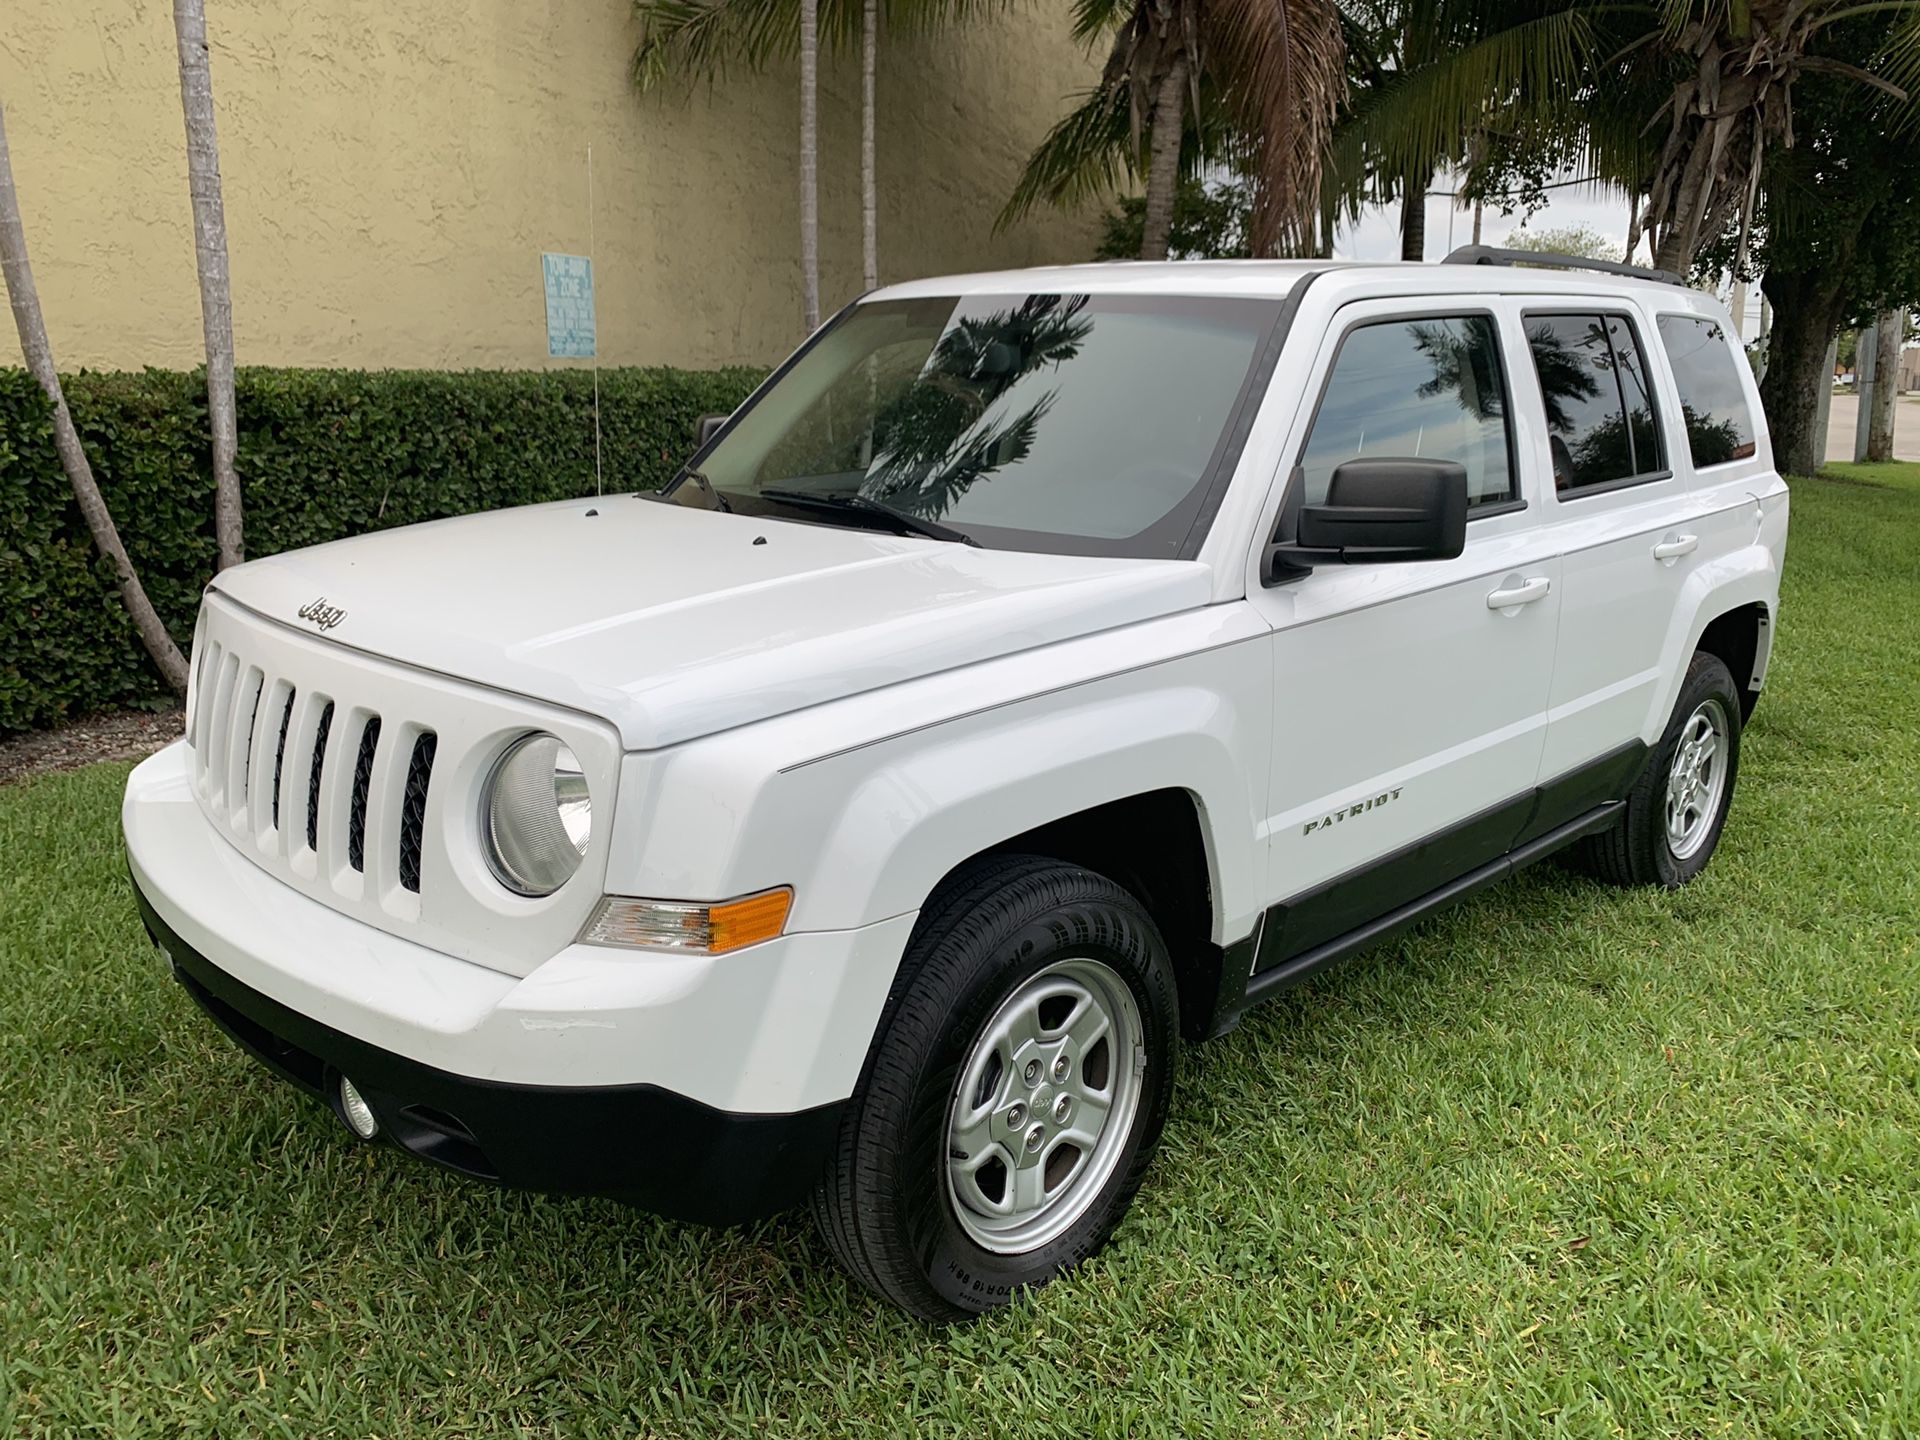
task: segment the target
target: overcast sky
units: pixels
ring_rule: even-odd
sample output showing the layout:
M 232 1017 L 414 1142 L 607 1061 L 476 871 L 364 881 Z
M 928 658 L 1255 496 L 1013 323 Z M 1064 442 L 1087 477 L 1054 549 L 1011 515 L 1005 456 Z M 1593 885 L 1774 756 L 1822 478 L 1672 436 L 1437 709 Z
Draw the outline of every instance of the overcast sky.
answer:
M 1628 220 L 1628 202 L 1624 192 L 1605 185 L 1580 185 L 1549 191 L 1549 202 L 1524 225 L 1528 232 L 1585 225 L 1615 240 L 1624 249 Z M 1399 258 L 1399 208 L 1397 204 L 1368 212 L 1357 226 L 1342 229 L 1336 236 L 1335 255 L 1344 259 L 1383 260 Z M 1440 260 L 1452 246 L 1470 243 L 1473 234 L 1471 209 L 1458 209 L 1450 198 L 1429 194 L 1426 211 L 1426 260 Z M 1483 243 L 1498 245 L 1523 223 L 1520 212 L 1504 217 L 1496 207 L 1487 208 L 1483 222 Z M 1452 180 L 1443 176 L 1436 185 L 1451 189 Z

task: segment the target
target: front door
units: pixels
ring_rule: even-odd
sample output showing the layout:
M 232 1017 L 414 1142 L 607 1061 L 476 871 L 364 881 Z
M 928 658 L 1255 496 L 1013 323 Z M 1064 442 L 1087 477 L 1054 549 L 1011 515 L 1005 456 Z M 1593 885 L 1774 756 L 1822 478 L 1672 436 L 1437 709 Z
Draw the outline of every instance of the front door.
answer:
M 1514 409 L 1510 376 L 1515 363 L 1526 363 L 1515 311 L 1457 299 L 1411 310 L 1402 302 L 1371 302 L 1343 308 L 1316 365 L 1319 400 L 1287 452 L 1307 504 L 1323 498 L 1334 467 L 1360 457 L 1421 457 L 1457 461 L 1468 471 L 1470 503 L 1465 552 L 1454 560 L 1325 566 L 1249 597 L 1274 626 L 1275 719 L 1268 821 L 1269 909 L 1255 970 L 1311 959 L 1313 949 L 1506 854 L 1530 814 L 1541 761 L 1561 602 L 1559 562 L 1540 518 L 1538 481 L 1521 461 L 1542 439 Z

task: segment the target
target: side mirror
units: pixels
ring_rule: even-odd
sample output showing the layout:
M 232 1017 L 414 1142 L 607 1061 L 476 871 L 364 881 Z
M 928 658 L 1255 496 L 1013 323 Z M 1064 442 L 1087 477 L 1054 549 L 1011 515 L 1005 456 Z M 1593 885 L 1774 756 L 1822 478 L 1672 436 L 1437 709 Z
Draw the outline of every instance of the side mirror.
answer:
M 696 423 L 696 448 L 704 448 L 724 426 L 730 417 L 726 414 L 708 414 L 700 417 Z
M 1291 522 L 1292 536 L 1278 535 L 1267 556 L 1269 574 L 1282 580 L 1318 563 L 1368 563 L 1454 558 L 1463 552 L 1469 487 L 1465 468 L 1456 462 L 1410 458 L 1384 458 L 1347 461 L 1333 472 L 1324 502 L 1298 506 L 1295 515 L 1283 511 L 1282 530 Z

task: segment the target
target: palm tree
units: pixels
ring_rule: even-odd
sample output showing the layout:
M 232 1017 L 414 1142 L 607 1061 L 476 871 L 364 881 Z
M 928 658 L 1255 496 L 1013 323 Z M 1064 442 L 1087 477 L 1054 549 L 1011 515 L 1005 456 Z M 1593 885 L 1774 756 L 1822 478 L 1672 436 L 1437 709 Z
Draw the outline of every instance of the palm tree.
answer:
M 66 403 L 56 369 L 32 273 L 12 171 L 3 114 L 0 109 L 0 264 L 27 368 L 51 401 L 55 448 L 95 544 L 112 565 L 121 598 L 140 639 L 171 688 L 184 694 L 188 677 L 188 665 L 152 605 L 126 551 L 110 511 L 94 477 Z
M 1628 38 L 1611 65 L 1631 68 L 1637 50 L 1644 48 L 1671 78 L 1671 90 L 1652 118 L 1667 123 L 1665 140 L 1645 179 L 1641 227 L 1655 237 L 1655 264 L 1684 273 L 1702 248 L 1733 224 L 1740 232 L 1735 268 L 1743 271 L 1767 149 L 1793 144 L 1792 93 L 1796 80 L 1809 73 L 1829 73 L 1905 98 L 1905 91 L 1892 77 L 1920 65 L 1920 3 L 1909 0 L 1659 0 L 1653 24 Z M 1882 74 L 1823 52 L 1827 31 L 1838 22 L 1870 14 L 1889 27 Z
M 817 64 L 821 37 L 834 50 L 859 46 L 862 74 L 862 133 L 861 160 L 863 281 L 868 290 L 878 285 L 876 123 L 875 73 L 883 0 L 644 0 L 634 0 L 634 11 L 643 28 L 632 66 L 636 85 L 644 92 L 676 80 L 716 79 L 733 63 L 758 72 L 774 59 L 797 53 L 801 70 L 801 249 L 809 331 L 818 323 L 817 138 Z M 884 18 L 893 29 L 920 30 L 1004 8 L 1009 0 L 884 0 Z
M 1271 253 L 1282 240 L 1299 249 L 1317 249 L 1342 218 L 1353 218 L 1369 204 L 1400 201 L 1404 257 L 1419 259 L 1424 249 L 1424 200 L 1435 170 L 1487 152 L 1489 127 L 1502 115 L 1548 104 L 1587 75 L 1593 30 L 1585 7 L 1559 0 L 1353 0 L 1204 9 L 1205 0 L 1171 0 L 1201 15 L 1199 45 L 1169 44 L 1170 29 L 1195 23 L 1161 9 L 1169 0 L 1139 0 L 1128 10 L 1116 0 L 1079 0 L 1075 33 L 1089 42 L 1118 27 L 1104 78 L 1054 130 L 1033 157 L 1002 217 L 1003 223 L 1039 202 L 1072 205 L 1139 172 L 1139 129 L 1150 92 L 1153 142 L 1161 156 L 1173 154 L 1175 136 L 1162 120 L 1181 121 L 1179 171 L 1242 169 L 1256 184 L 1255 253 Z M 1247 66 L 1238 63 L 1257 43 L 1208 41 L 1219 28 L 1266 27 L 1275 42 L 1284 23 L 1288 44 L 1304 49 L 1311 64 Z M 1201 82 L 1180 110 L 1165 79 L 1189 53 L 1200 56 Z M 1152 155 L 1146 161 L 1150 217 L 1170 212 L 1171 165 L 1163 158 L 1157 186 Z M 1143 235 L 1142 258 L 1165 254 L 1158 230 Z M 1269 166 L 1292 156 L 1296 179 L 1273 179 Z M 1332 109 L 1344 99 L 1347 113 L 1332 124 Z
M 1462 167 L 1471 191 L 1487 168 L 1488 155 L 1505 156 L 1515 145 L 1536 162 L 1544 150 L 1533 128 L 1516 129 L 1521 120 L 1587 80 L 1596 43 L 1589 7 L 1513 0 L 1340 0 L 1352 95 L 1331 144 L 1326 222 L 1356 218 L 1365 205 L 1400 202 L 1403 260 L 1424 257 L 1425 202 L 1433 175 L 1444 167 Z
M 1577 0 L 1512 0 L 1511 12 L 1565 20 L 1583 72 L 1578 82 L 1535 92 L 1497 110 L 1494 119 L 1533 152 L 1508 147 L 1507 160 L 1534 166 L 1545 152 L 1566 156 L 1594 176 L 1620 184 L 1636 197 L 1629 249 L 1646 235 L 1657 265 L 1684 274 L 1714 241 L 1733 235 L 1733 265 L 1744 272 L 1767 154 L 1793 145 L 1792 95 L 1800 78 L 1818 73 L 1903 99 L 1920 74 L 1920 0 L 1646 0 L 1642 3 L 1596 6 Z M 1848 22 L 1875 27 L 1881 36 L 1869 65 L 1844 58 L 1833 42 Z M 1479 9 L 1484 0 L 1434 0 L 1443 8 Z
M 1347 210 L 1400 195 L 1413 219 L 1412 194 L 1439 165 L 1469 161 L 1469 188 L 1486 187 L 1499 177 L 1535 185 L 1564 164 L 1622 186 L 1635 196 L 1629 255 L 1645 234 L 1659 266 L 1684 273 L 1711 243 L 1731 235 L 1735 269 L 1743 270 L 1767 151 L 1792 144 L 1792 88 L 1802 75 L 1822 74 L 1898 96 L 1920 81 L 1920 0 L 1655 0 L 1597 6 L 1586 0 L 1341 0 L 1350 49 L 1366 52 L 1366 62 L 1350 65 L 1356 92 L 1329 163 Z M 1849 60 L 1832 41 L 1847 21 L 1882 32 L 1872 65 Z
M 1036 149 L 998 222 L 1004 226 L 1038 204 L 1072 205 L 1111 190 L 1125 177 L 1146 175 L 1146 203 L 1140 258 L 1165 259 L 1179 179 L 1214 166 L 1229 166 L 1246 175 L 1253 187 L 1252 246 L 1258 255 L 1301 243 L 1317 217 L 1322 166 L 1337 107 L 1344 92 L 1341 26 L 1333 0 L 1076 0 L 1073 34 L 1086 45 L 1111 37 L 1102 77 Z
M 244 560 L 242 495 L 235 468 L 237 441 L 231 295 L 225 222 L 203 0 L 173 0 L 181 90 L 186 132 L 190 192 L 195 224 L 197 265 L 203 320 L 214 477 L 217 568 L 227 568 Z

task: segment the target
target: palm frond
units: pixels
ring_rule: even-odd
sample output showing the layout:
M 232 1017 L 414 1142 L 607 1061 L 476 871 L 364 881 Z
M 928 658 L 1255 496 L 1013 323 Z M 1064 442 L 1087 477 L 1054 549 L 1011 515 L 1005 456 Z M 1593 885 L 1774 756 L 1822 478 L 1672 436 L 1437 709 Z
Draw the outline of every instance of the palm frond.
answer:
M 1218 79 L 1227 109 L 1254 148 L 1247 171 L 1254 188 L 1252 245 L 1256 254 L 1268 254 L 1308 232 L 1318 219 L 1322 166 L 1335 116 L 1346 90 L 1343 34 L 1336 10 L 1321 0 L 1217 0 L 1207 13 L 1204 67 Z
M 1124 176 L 1134 175 L 1136 150 L 1131 141 L 1128 91 L 1124 85 L 1105 84 L 1079 95 L 1074 108 L 1056 124 L 1031 155 L 1010 198 L 994 222 L 996 234 L 1043 203 L 1062 207 L 1113 191 Z
M 900 34 L 926 34 L 948 27 L 993 20 L 1009 13 L 1014 7 L 1015 0 L 882 0 L 881 14 L 889 31 Z M 844 7 L 851 22 L 846 37 L 849 43 L 858 40 L 858 24 L 862 10 L 861 0 L 850 0 Z M 839 45 L 838 16 L 836 12 L 835 46 Z
M 1102 36 L 1118 29 L 1129 20 L 1135 7 L 1129 0 L 1074 0 L 1072 7 L 1072 36 L 1083 44 L 1091 44 Z
M 1903 138 L 1911 137 L 1920 127 L 1920 6 L 1915 6 L 1911 14 L 1893 27 L 1878 63 L 1878 74 L 1905 93 L 1905 103 L 1895 109 L 1890 128 L 1893 133 Z
M 642 31 L 632 65 L 633 82 L 644 91 L 675 81 L 719 78 L 735 65 L 753 72 L 799 51 L 799 8 L 794 0 L 634 0 L 633 11 Z M 1013 0 L 884 0 L 881 12 L 890 30 L 902 33 L 926 33 L 944 25 L 965 23 L 1007 11 Z M 817 10 L 818 37 L 824 50 L 856 53 L 862 40 L 864 0 L 820 0 Z
M 1350 117 L 1364 144 L 1389 174 L 1429 173 L 1461 155 L 1471 135 L 1487 126 L 1491 117 L 1513 108 L 1537 110 L 1553 105 L 1554 97 L 1585 89 L 1592 71 L 1597 40 L 1591 17 L 1581 6 L 1571 6 L 1493 33 L 1410 70 L 1402 78 L 1376 88 L 1356 100 Z
M 1324 161 L 1320 198 L 1320 225 L 1322 234 L 1330 236 L 1341 223 L 1357 223 L 1366 207 L 1384 198 L 1376 182 L 1376 168 L 1370 162 L 1363 133 L 1352 123 L 1341 123 L 1335 127 L 1330 137 Z
M 788 0 L 635 0 L 634 12 L 642 31 L 631 69 L 637 87 L 646 91 L 676 80 L 712 79 L 722 75 L 734 64 L 757 70 L 775 53 L 798 46 L 798 9 Z M 844 0 L 830 0 L 820 6 L 822 35 L 829 33 L 829 13 L 850 8 Z

